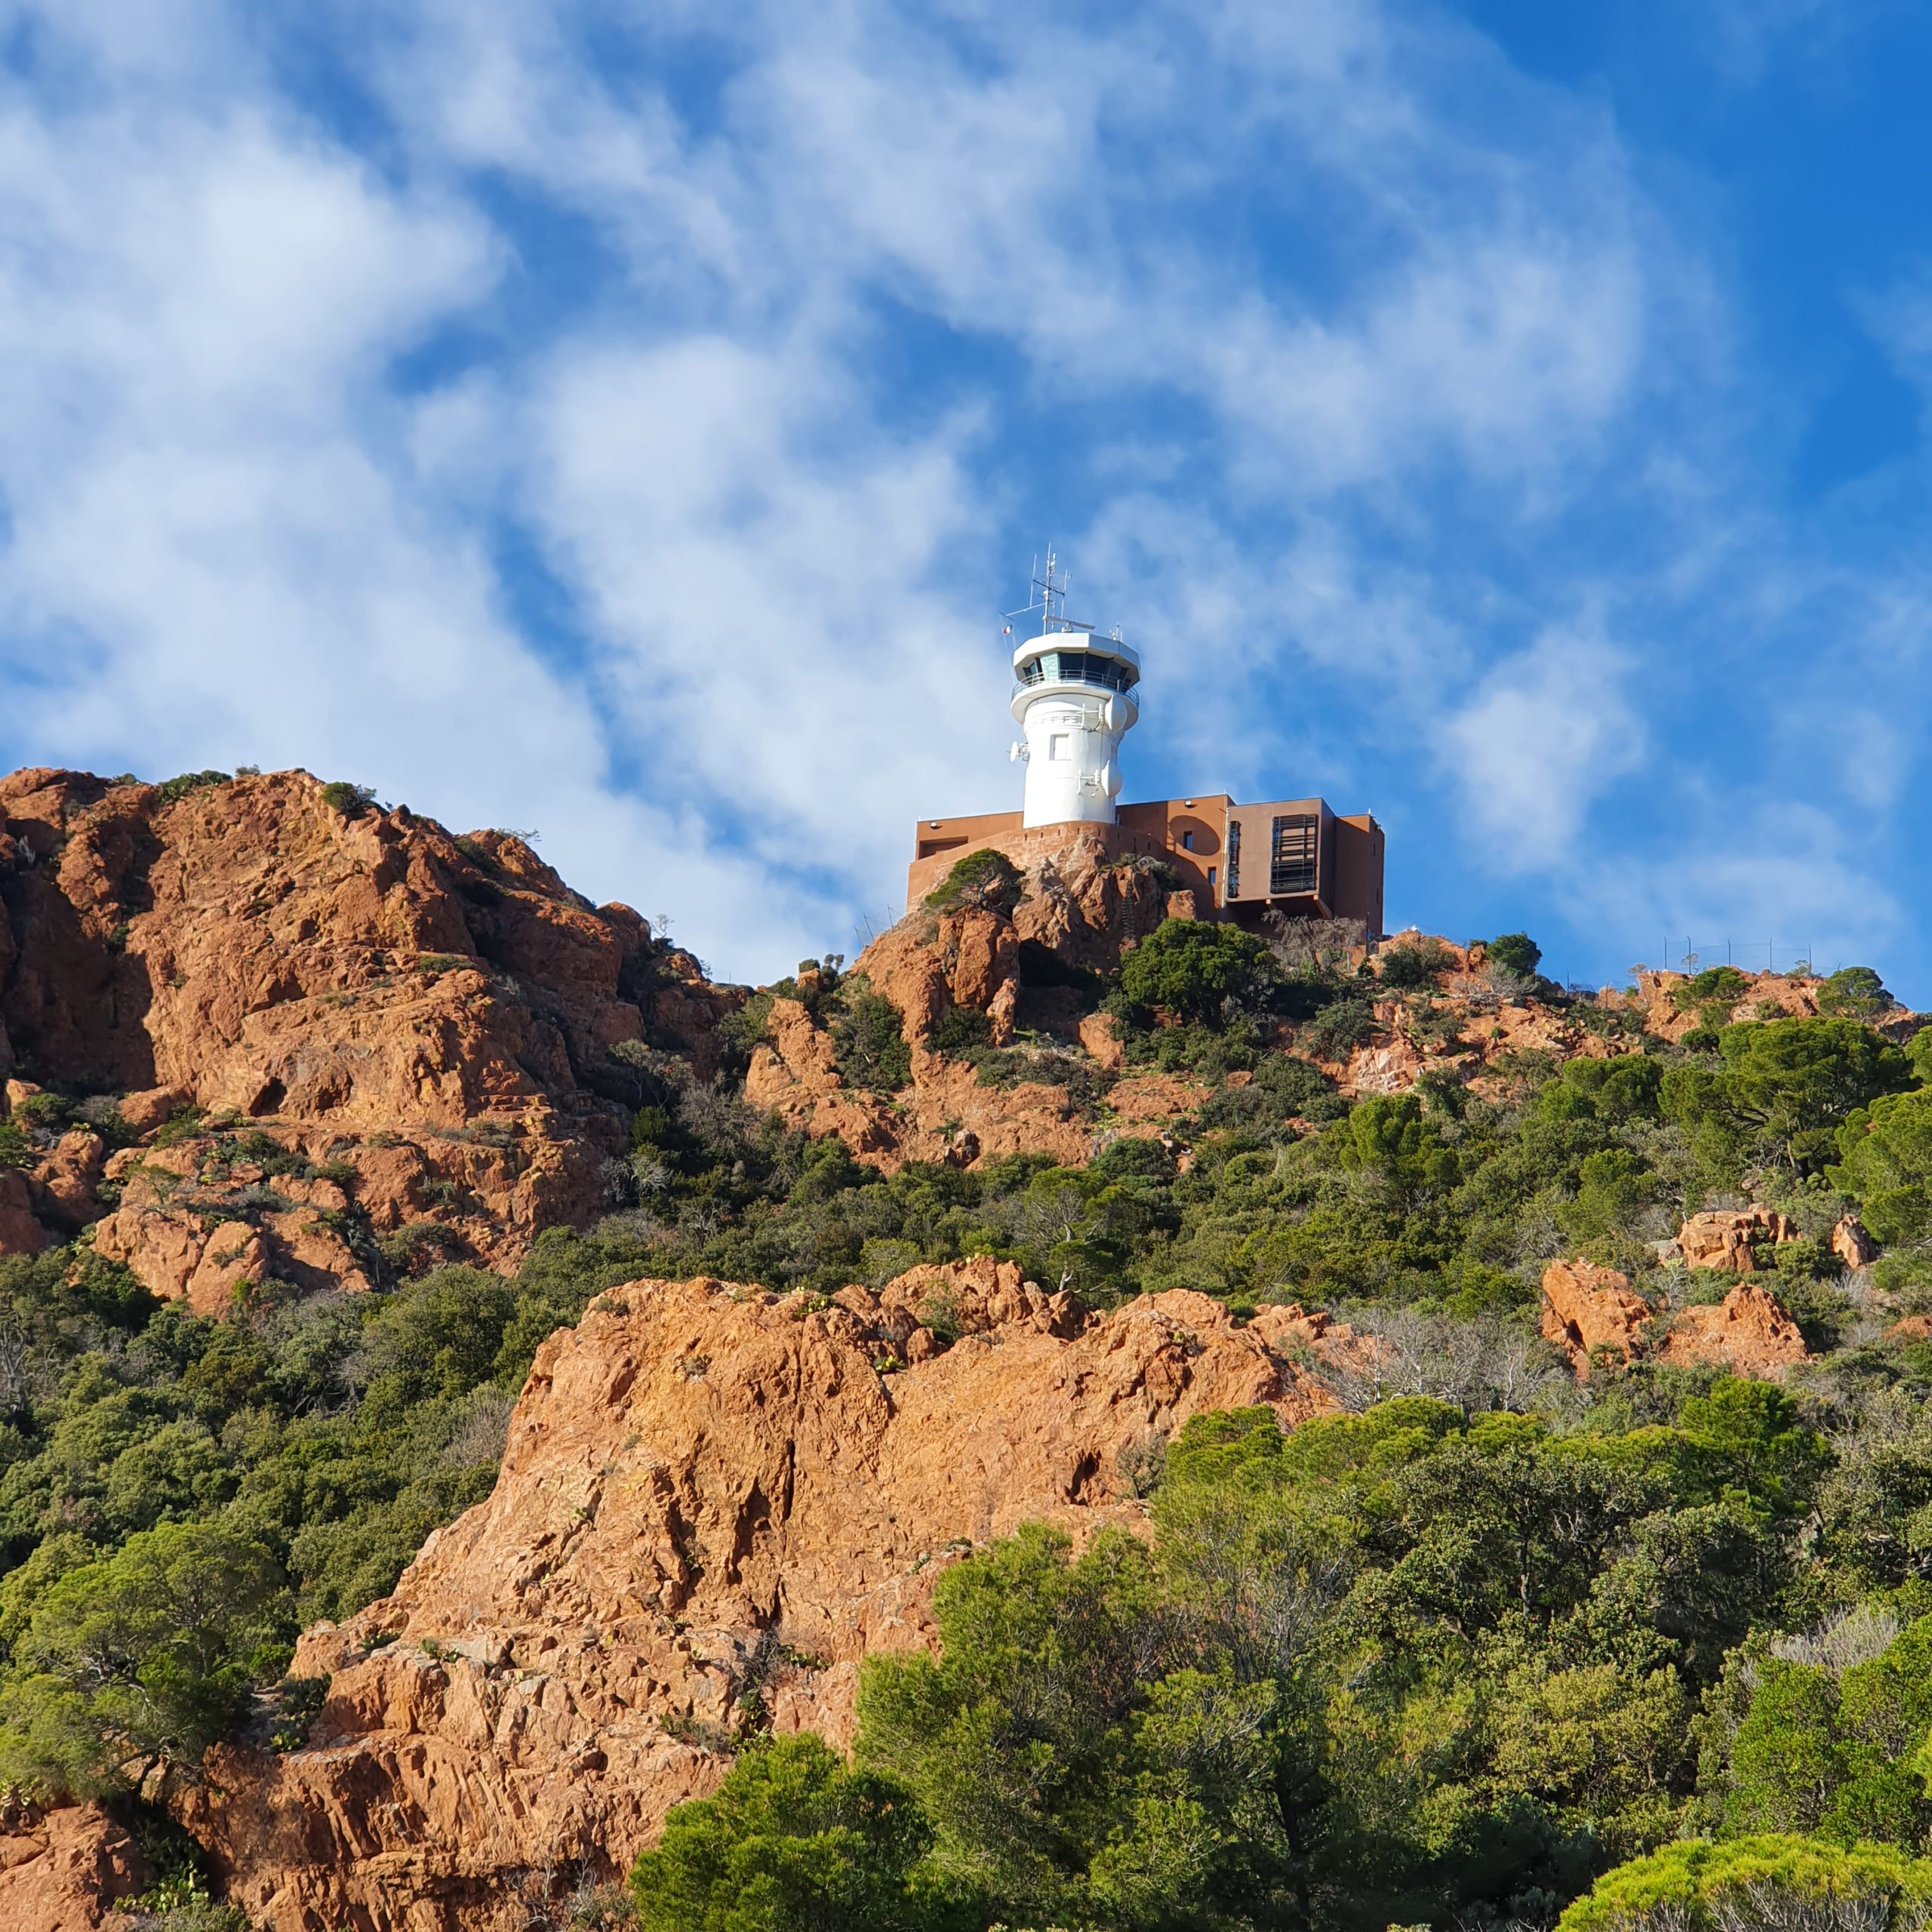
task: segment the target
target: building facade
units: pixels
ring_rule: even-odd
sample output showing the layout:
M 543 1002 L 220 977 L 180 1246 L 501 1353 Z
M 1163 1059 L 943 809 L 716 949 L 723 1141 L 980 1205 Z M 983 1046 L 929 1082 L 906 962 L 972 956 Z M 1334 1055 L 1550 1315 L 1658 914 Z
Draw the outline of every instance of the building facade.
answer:
M 1257 924 L 1271 909 L 1289 917 L 1358 921 L 1371 939 L 1383 933 L 1384 833 L 1371 814 L 1337 815 L 1321 798 L 1241 804 L 1225 794 L 1118 805 L 1112 823 L 1083 821 L 1100 835 L 1110 857 L 1146 856 L 1168 863 L 1204 914 Z M 983 847 L 998 849 L 1021 866 L 1063 841 L 1068 821 L 1029 826 L 1022 811 L 919 821 L 908 878 L 909 910 L 941 883 L 958 860 Z
M 1270 911 L 1289 917 L 1350 921 L 1373 939 L 1383 932 L 1383 833 L 1371 815 L 1337 816 L 1321 798 L 1240 804 L 1226 794 L 1119 805 L 1121 740 L 1139 718 L 1140 656 L 1115 634 L 1107 638 L 1063 616 L 1064 583 L 1050 549 L 1043 577 L 1034 578 L 1041 631 L 1014 649 L 1011 715 L 1024 735 L 1012 744 L 1011 758 L 1026 767 L 1022 811 L 919 823 L 909 878 L 909 910 L 939 884 L 955 863 L 977 848 L 995 848 L 1020 866 L 1063 844 L 1069 826 L 1088 828 L 1111 857 L 1145 857 L 1163 860 L 1192 894 L 1198 914 L 1258 925 Z

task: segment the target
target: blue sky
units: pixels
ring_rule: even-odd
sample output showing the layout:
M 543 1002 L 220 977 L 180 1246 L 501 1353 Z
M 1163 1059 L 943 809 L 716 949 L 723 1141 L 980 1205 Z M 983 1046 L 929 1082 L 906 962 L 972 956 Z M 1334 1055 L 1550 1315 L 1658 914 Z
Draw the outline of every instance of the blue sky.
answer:
M 1074 571 L 1075 605 L 1142 649 L 1147 703 L 1125 758 L 1129 795 L 1324 794 L 1387 826 L 1391 918 L 1461 937 L 1527 926 L 1564 974 L 1598 982 L 1666 954 L 1875 964 L 1901 995 L 1930 1005 L 1922 729 L 1932 677 L 1926 389 L 1932 382 L 1932 12 L 1872 0 L 1472 0 L 1463 7 L 1269 0 L 1012 8 L 967 0 L 716 5 L 67 0 L 0 14 L 0 761 L 140 771 L 300 763 L 449 821 L 531 828 L 573 883 L 660 915 L 721 974 L 766 978 L 895 910 L 914 818 L 1017 804 L 1000 620 L 1049 537 Z

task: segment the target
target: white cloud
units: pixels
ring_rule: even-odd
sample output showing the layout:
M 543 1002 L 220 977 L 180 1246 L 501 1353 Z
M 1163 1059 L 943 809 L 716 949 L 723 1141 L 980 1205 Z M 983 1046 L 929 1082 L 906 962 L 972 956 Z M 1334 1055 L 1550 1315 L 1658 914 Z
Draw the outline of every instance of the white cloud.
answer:
M 1644 729 L 1625 694 L 1630 660 L 1588 625 L 1545 632 L 1529 650 L 1498 666 L 1444 726 L 1444 756 L 1461 785 L 1469 811 L 1485 838 L 1485 858 L 1497 871 L 1524 870 L 1557 866 L 1569 857 L 1592 804 L 1617 780 L 1638 767 L 1645 755 Z
M 968 426 L 948 423 L 925 437 L 893 439 L 872 428 L 818 346 L 806 341 L 761 353 L 717 337 L 688 338 L 659 350 L 572 343 L 536 394 L 528 418 L 534 460 L 525 477 L 529 513 L 543 533 L 555 565 L 580 592 L 602 685 L 633 741 L 652 744 L 654 782 L 737 825 L 747 847 L 776 870 L 817 869 L 872 886 L 867 904 L 902 884 L 913 814 L 997 808 L 1011 780 L 993 759 L 1011 733 L 1003 713 L 1008 679 L 990 614 L 974 626 L 931 580 L 984 553 L 974 530 L 983 512 L 959 460 Z
M 910 817 L 1009 803 L 1004 670 L 991 614 L 1046 517 L 1081 579 L 1150 650 L 1142 770 L 1169 760 L 1190 784 L 1406 789 L 1420 816 L 1444 781 L 1467 799 L 1472 860 L 1503 875 L 1589 875 L 1592 809 L 1669 728 L 1659 703 L 1647 618 L 1726 599 L 1767 624 L 1818 592 L 1693 395 L 1729 352 L 1704 279 L 1599 110 L 1510 71 L 1491 45 L 1447 15 L 1328 0 L 1158 5 L 1075 25 L 983 6 L 607 9 L 589 0 L 370 0 L 341 16 L 174 0 L 153 8 L 26 9 L 40 67 L 0 83 L 0 481 L 13 531 L 0 562 L 0 747 L 118 765 L 297 761 L 378 783 L 442 816 L 541 825 L 547 854 L 580 884 L 678 910 L 681 931 L 731 971 L 768 973 L 827 944 L 898 890 Z M 354 132 L 333 131 L 278 32 L 327 48 Z M 1614 609 L 1495 663 L 1547 611 Z M 1887 595 L 1866 589 L 1860 651 L 1881 660 Z M 1875 809 L 1885 786 L 1845 747 L 1843 783 Z M 1706 802 L 1717 876 L 1730 827 Z M 1662 395 L 1679 412 L 1667 435 L 1643 412 Z M 1562 526 L 1579 502 L 1601 519 L 1594 536 Z

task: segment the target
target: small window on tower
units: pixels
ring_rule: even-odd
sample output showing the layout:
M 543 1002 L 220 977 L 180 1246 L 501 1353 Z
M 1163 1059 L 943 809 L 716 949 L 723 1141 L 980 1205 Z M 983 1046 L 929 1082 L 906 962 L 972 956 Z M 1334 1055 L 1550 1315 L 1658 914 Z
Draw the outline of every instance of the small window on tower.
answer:
M 1183 833 L 1182 843 L 1183 849 L 1191 851 L 1194 850 L 1195 844 L 1195 835 L 1192 831 L 1188 831 Z
M 1069 758 L 1069 735 L 1066 734 L 1052 734 L 1049 739 L 1048 756 L 1051 760 L 1065 761 Z

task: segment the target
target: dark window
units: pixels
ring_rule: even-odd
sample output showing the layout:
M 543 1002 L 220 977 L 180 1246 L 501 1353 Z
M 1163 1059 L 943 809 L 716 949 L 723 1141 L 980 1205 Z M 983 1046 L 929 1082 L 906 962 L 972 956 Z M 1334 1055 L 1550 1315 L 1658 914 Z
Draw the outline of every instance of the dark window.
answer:
M 1208 881 L 1211 892 L 1215 887 L 1217 881 L 1217 869 L 1211 866 L 1208 869 Z
M 1239 872 L 1241 832 L 1240 821 L 1230 819 L 1228 827 L 1227 849 L 1226 894 L 1229 900 L 1238 897 L 1240 891 Z
M 1022 669 L 1022 681 L 1029 683 L 1044 679 L 1085 683 L 1122 691 L 1131 689 L 1135 679 L 1125 666 L 1115 660 L 1094 653 L 1066 651 L 1044 654 L 1033 663 L 1038 669 Z
M 1297 814 L 1275 817 L 1273 821 L 1269 891 L 1274 896 L 1313 894 L 1317 889 L 1319 818 L 1314 814 Z
M 1183 833 L 1182 843 L 1183 849 L 1190 851 L 1194 851 L 1195 841 L 1195 835 L 1191 830 Z

